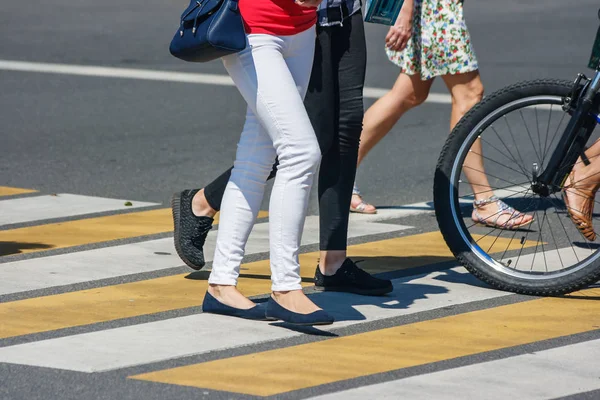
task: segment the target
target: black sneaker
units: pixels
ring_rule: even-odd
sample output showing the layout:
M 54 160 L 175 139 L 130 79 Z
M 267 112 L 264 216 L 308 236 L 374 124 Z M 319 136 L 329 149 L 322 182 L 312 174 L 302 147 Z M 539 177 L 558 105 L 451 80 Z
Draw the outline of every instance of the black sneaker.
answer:
M 315 289 L 319 291 L 334 291 L 354 293 L 362 295 L 369 295 L 374 296 L 387 294 L 393 290 L 393 286 L 391 281 L 373 277 L 368 273 L 358 267 L 351 259 L 347 258 L 339 269 L 334 275 L 330 276 L 323 275 L 317 265 L 314 281 L 315 281 Z
M 213 222 L 213 218 L 204 216 L 195 216 L 192 210 L 192 200 L 194 196 L 200 189 L 186 190 L 180 193 L 174 194 L 171 203 L 174 222 L 174 242 L 176 250 L 180 258 L 190 267 L 195 270 L 200 270 L 205 264 L 203 249 L 204 244 L 208 233 L 212 227 Z

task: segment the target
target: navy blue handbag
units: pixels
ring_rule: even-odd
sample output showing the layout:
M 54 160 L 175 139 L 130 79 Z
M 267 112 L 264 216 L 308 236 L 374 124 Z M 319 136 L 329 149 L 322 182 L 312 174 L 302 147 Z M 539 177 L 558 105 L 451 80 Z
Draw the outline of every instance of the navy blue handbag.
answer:
M 180 26 L 170 44 L 170 52 L 173 56 L 189 62 L 207 62 L 243 50 L 246 46 L 246 35 L 237 0 L 191 0 L 190 4 L 182 14 Z

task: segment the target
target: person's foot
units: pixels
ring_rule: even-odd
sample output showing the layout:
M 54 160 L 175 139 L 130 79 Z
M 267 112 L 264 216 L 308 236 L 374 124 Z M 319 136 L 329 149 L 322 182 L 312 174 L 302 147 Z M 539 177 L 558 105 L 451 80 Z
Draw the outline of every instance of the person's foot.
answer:
M 505 203 L 496 196 L 491 197 L 474 201 L 473 206 L 472 220 L 477 223 L 490 227 L 498 229 L 513 230 L 523 227 L 532 223 L 534 219 L 533 216 L 519 212 Z
M 292 312 L 302 314 L 309 314 L 322 309 L 315 304 L 304 294 L 302 290 L 291 290 L 293 291 L 277 292 L 273 292 L 272 297 L 279 305 Z
M 334 320 L 333 316 L 318 307 L 300 290 L 295 290 L 284 292 L 273 292 L 266 305 L 266 318 L 270 320 L 280 320 L 288 323 L 300 325 L 325 325 L 332 324 Z
M 246 298 L 233 286 L 210 285 L 203 301 L 202 310 L 205 313 L 232 316 L 246 319 L 264 321 L 269 320 L 266 315 L 266 304 L 256 304 Z
M 195 270 L 200 270 L 205 264 L 203 248 L 208 233 L 212 227 L 213 221 L 213 217 L 217 211 L 212 210 L 206 201 L 203 194 L 203 190 L 195 189 L 191 190 L 185 190 L 174 195 L 172 199 L 172 211 L 174 222 L 174 240 L 176 251 L 185 264 Z
M 600 184 L 600 182 L 595 182 L 587 177 L 581 169 L 575 169 L 570 174 L 563 189 L 563 197 L 569 217 L 577 228 L 587 240 L 592 241 L 596 240 L 596 234 L 593 226 L 592 219 L 596 193 Z
M 393 291 L 393 286 L 390 280 L 376 278 L 359 268 L 351 259 L 347 258 L 340 267 L 333 275 L 326 275 L 322 273 L 320 268 L 317 266 L 314 279 L 315 285 L 315 289 L 321 291 L 336 291 L 375 296 L 383 295 Z
M 356 213 L 367 214 L 376 214 L 377 210 L 375 206 L 364 201 L 356 185 L 355 185 L 353 189 L 350 208 L 350 212 Z
M 213 296 L 216 300 L 225 305 L 238 309 L 249 309 L 255 307 L 257 303 L 255 303 L 243 295 L 235 286 L 229 285 L 217 285 L 211 284 L 208 288 L 208 293 Z

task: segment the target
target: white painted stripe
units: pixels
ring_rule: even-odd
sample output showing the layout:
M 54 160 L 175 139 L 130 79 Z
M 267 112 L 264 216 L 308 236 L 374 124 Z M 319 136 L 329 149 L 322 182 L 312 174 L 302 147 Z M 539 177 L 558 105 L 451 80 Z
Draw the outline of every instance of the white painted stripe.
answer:
M 111 278 L 171 268 L 183 265 L 175 251 L 172 238 L 167 238 L 130 244 L 46 257 L 42 259 L 31 259 L 0 264 L 0 295 L 16 293 L 32 290 L 41 289 Z
M 60 74 L 84 76 L 114 78 L 175 82 L 229 86 L 235 86 L 228 75 L 197 73 L 152 70 L 78 65 L 29 62 L 6 60 L 0 60 L 0 70 L 27 72 Z M 447 94 L 439 94 L 431 93 L 426 102 L 434 103 L 451 104 L 451 97 Z M 389 89 L 374 88 L 366 87 L 364 93 L 364 98 L 379 98 L 389 91 Z
M 373 215 L 361 214 L 355 213 L 351 214 L 351 223 L 360 222 L 374 222 L 402 218 L 421 214 L 434 213 L 434 209 L 433 200 L 426 202 L 421 202 L 399 206 L 383 207 L 378 207 L 378 213 Z M 514 186 L 502 189 L 496 190 L 493 193 L 500 198 L 509 198 L 515 201 L 521 197 L 520 192 L 524 194 L 528 188 L 524 186 Z M 466 206 L 471 204 L 474 199 L 472 196 L 460 198 L 459 203 Z
M 55 195 L 49 195 L 6 200 L 0 200 L 0 225 L 20 223 L 57 218 L 61 218 L 96 213 L 152 206 L 159 205 L 156 203 L 149 203 L 145 202 L 131 201 L 131 206 L 125 205 L 128 200 L 123 200 L 68 194 L 59 194 Z
M 390 89 L 375 88 L 369 87 L 365 87 L 362 95 L 366 98 L 374 98 L 376 99 L 382 97 L 390 91 Z M 427 103 L 451 104 L 451 96 L 448 94 L 430 93 L 426 100 Z
M 89 333 L 0 348 L 0 362 L 46 367 L 85 372 L 105 371 L 220 350 L 302 335 L 296 332 L 271 326 L 264 322 L 248 321 L 205 314 L 196 315 Z M 352 295 L 344 293 L 321 293 L 310 296 L 316 303 L 323 306 L 336 317 L 337 322 L 324 329 L 331 329 L 434 309 L 508 295 L 502 292 L 480 287 L 478 281 L 463 268 L 394 280 L 395 291 L 384 298 Z
M 502 261 L 506 262 L 511 261 L 510 268 L 518 271 L 543 273 L 548 272 L 563 270 L 580 262 L 591 256 L 596 252 L 597 248 L 588 248 L 576 246 L 568 246 L 556 249 L 551 242 L 543 247 L 540 240 L 537 248 L 533 247 L 525 251 L 528 254 L 517 254 L 511 257 L 505 257 Z M 538 235 L 529 239 L 534 243 L 539 239 Z M 552 250 L 542 250 L 551 246 Z M 518 243 L 518 237 L 513 243 Z M 483 248 L 484 251 L 488 249 Z
M 228 75 L 193 73 L 139 69 L 76 65 L 43 63 L 15 61 L 7 60 L 0 60 L 0 70 L 59 74 L 98 77 L 131 79 L 159 81 L 218 85 L 225 86 L 235 86 Z
M 440 400 L 470 399 L 503 400 L 507 399 L 538 400 L 552 399 L 600 389 L 600 380 L 597 366 L 600 355 L 600 339 L 573 345 L 462 367 L 359 388 L 316 397 L 312 399 L 325 400 L 400 399 L 425 400 L 433 399 Z
M 168 238 L 137 243 L 59 255 L 44 257 L 43 261 L 32 259 L 0 264 L 0 295 L 73 284 L 171 268 L 184 265 L 175 252 L 172 238 Z M 366 222 L 353 223 L 349 231 L 349 237 L 356 237 L 402 230 L 411 228 L 407 226 Z M 268 223 L 255 224 L 246 249 L 246 255 L 269 252 Z M 319 243 L 318 217 L 307 217 L 303 239 L 303 244 Z M 212 261 L 216 239 L 216 231 L 210 231 L 204 248 L 207 262 Z

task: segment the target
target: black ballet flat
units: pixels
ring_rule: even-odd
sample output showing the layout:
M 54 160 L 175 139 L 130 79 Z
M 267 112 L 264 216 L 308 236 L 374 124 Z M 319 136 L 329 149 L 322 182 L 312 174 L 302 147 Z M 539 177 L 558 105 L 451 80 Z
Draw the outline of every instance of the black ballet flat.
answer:
M 205 313 L 209 313 L 230 316 L 253 320 L 265 321 L 268 320 L 266 316 L 266 308 L 264 304 L 259 304 L 249 309 L 240 309 L 226 305 L 220 302 L 208 292 L 205 295 L 202 307 L 202 311 Z
M 278 304 L 273 298 L 269 298 L 266 308 L 266 317 L 271 320 L 280 320 L 287 323 L 298 325 L 310 326 L 315 325 L 328 325 L 334 323 L 334 318 L 324 310 L 319 310 L 309 314 L 302 314 L 293 312 Z

